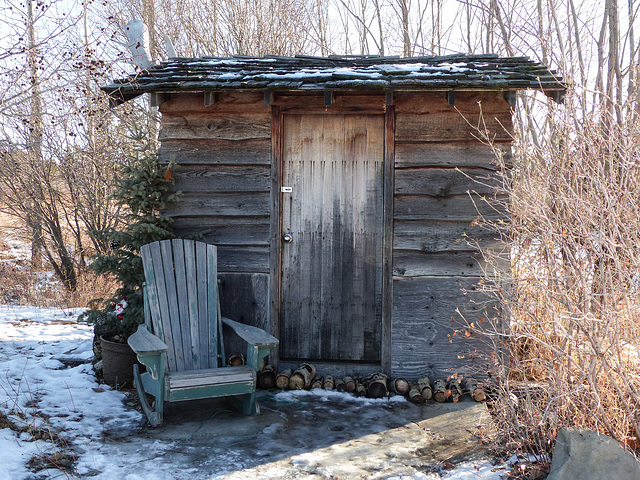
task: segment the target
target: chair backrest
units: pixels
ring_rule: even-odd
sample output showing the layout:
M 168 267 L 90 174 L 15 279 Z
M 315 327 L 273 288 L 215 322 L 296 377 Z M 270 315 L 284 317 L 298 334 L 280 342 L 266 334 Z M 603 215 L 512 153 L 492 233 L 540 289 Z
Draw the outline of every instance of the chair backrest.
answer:
M 215 246 L 190 240 L 174 239 L 150 243 L 140 248 L 145 277 L 145 312 L 150 330 L 167 344 L 166 367 L 169 371 L 179 371 L 215 368 L 224 365 L 224 356 L 218 294 L 217 273 L 217 251 Z

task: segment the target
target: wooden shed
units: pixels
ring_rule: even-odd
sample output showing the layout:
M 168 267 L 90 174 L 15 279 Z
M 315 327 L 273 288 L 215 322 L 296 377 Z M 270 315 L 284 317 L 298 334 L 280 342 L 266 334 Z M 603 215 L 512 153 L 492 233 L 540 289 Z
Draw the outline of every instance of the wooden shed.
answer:
M 467 367 L 471 356 L 464 335 L 452 336 L 462 314 L 476 322 L 490 299 L 475 289 L 482 275 L 482 259 L 464 235 L 486 246 L 493 241 L 491 233 L 473 225 L 479 214 L 498 216 L 479 197 L 496 194 L 489 178 L 496 167 L 493 150 L 478 140 L 477 127 L 486 128 L 500 149 L 510 152 L 513 107 L 518 89 L 536 88 L 558 101 L 566 88 L 549 69 L 525 58 L 502 58 L 492 55 L 400 58 L 380 57 L 291 57 L 176 58 L 105 87 L 115 105 L 147 92 L 161 113 L 160 159 L 175 163 L 176 189 L 184 193 L 177 209 L 171 211 L 177 236 L 201 234 L 205 240 L 218 246 L 223 314 L 266 329 L 281 340 L 275 361 L 283 364 L 306 360 L 361 372 L 377 370 L 413 378 L 423 374 L 436 375 Z

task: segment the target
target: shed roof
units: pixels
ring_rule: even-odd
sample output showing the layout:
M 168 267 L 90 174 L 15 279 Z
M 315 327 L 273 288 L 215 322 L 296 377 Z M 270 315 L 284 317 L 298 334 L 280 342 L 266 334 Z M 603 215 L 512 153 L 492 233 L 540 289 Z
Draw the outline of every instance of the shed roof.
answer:
M 561 78 L 552 70 L 526 57 L 500 57 L 494 54 L 480 55 L 458 55 L 401 58 L 373 56 L 289 57 L 274 56 L 256 57 L 237 56 L 231 57 L 174 58 L 129 77 L 117 80 L 102 88 L 118 103 L 128 100 L 146 92 L 171 92 L 225 90 L 402 90 L 513 90 L 530 88 L 541 90 L 558 101 L 567 89 Z

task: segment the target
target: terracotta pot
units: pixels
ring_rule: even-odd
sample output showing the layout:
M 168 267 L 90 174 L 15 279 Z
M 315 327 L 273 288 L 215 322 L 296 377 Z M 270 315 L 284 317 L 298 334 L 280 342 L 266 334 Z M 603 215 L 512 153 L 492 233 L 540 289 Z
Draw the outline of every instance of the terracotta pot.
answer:
M 125 386 L 133 386 L 133 365 L 138 362 L 136 355 L 127 343 L 120 343 L 110 341 L 101 336 L 102 357 L 103 367 L 103 378 L 105 383 L 111 386 L 121 388 Z

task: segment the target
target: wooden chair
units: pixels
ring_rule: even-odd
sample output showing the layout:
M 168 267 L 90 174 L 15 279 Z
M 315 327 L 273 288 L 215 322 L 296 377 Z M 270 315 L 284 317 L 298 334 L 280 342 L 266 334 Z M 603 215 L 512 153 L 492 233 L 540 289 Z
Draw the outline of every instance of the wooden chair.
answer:
M 174 239 L 151 243 L 141 248 L 145 278 L 144 299 L 146 324 L 140 326 L 128 341 L 141 363 L 147 367 L 147 373 L 140 374 L 138 366 L 134 365 L 134 376 L 141 403 L 152 427 L 162 423 L 164 401 L 170 402 L 226 396 L 239 396 L 240 407 L 244 415 L 259 413 L 259 407 L 255 399 L 256 373 L 270 349 L 278 345 L 278 340 L 263 330 L 221 317 L 217 281 L 217 251 L 215 246 L 189 240 Z M 247 343 L 246 366 L 225 366 L 222 324 L 227 325 Z M 155 396 L 155 409 L 149 405 L 146 394 Z

